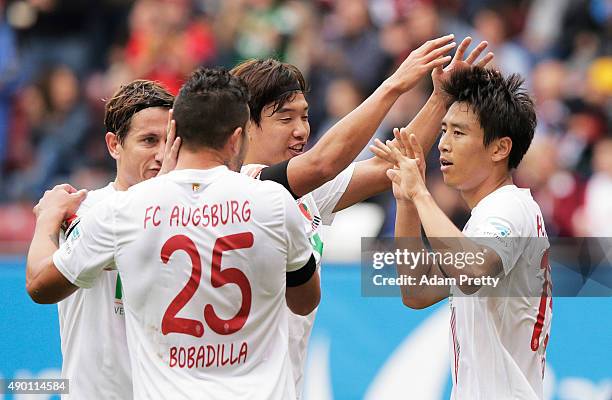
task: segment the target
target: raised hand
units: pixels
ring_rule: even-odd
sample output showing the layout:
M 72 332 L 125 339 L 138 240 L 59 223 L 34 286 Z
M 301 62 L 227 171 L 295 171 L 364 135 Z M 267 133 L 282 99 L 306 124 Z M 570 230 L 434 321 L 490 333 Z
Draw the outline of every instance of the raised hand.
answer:
M 164 151 L 164 156 L 160 170 L 158 175 L 162 175 L 171 171 L 176 167 L 178 155 L 181 143 L 181 138 L 176 136 L 176 122 L 173 118 L 173 111 L 171 108 L 169 111 L 167 129 L 167 134 Z
M 399 130 L 395 129 L 394 132 L 395 140 L 395 144 L 388 140 L 386 144 L 376 138 L 374 146 L 369 147 L 375 155 L 394 165 L 394 168 L 387 171 L 387 175 L 392 182 L 394 195 L 397 200 L 410 200 L 420 191 L 425 190 L 425 170 L 426 166 L 424 152 L 414 134 L 409 135 L 406 129 Z
M 424 75 L 433 69 L 440 68 L 445 64 L 451 61 L 451 57 L 445 55 L 457 44 L 453 42 L 454 36 L 453 34 L 434 39 L 426 42 L 418 48 L 411 52 L 394 73 L 388 78 L 388 82 L 402 94 L 414 87 Z
M 474 64 L 474 63 L 489 44 L 485 41 L 482 41 L 464 60 L 464 56 L 467 49 L 472 42 L 472 38 L 468 36 L 461 42 L 450 64 L 445 67 L 439 66 L 432 71 L 432 78 L 434 86 L 434 92 L 440 93 L 443 82 L 447 81 L 452 72 L 458 69 L 467 68 L 473 65 L 485 68 L 493 59 L 495 55 L 491 52 L 487 53 L 478 63 Z
M 398 151 L 400 155 L 416 160 L 422 177 L 425 178 L 426 165 L 424 152 L 415 135 L 409 135 L 407 128 L 394 128 L 393 132 L 395 139 L 391 141 L 388 140 L 384 143 L 378 139 L 374 140 L 375 145 L 371 145 L 369 148 L 376 156 L 399 169 L 399 163 L 401 160 L 393 150 L 394 148 Z

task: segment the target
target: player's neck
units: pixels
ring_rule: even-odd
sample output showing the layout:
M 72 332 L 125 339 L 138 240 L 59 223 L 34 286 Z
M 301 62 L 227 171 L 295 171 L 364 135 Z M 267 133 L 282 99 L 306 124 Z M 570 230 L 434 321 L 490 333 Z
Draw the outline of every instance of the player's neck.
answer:
M 205 148 L 194 151 L 190 151 L 186 149 L 181 149 L 176 164 L 175 170 L 186 169 L 209 169 L 224 165 L 228 165 L 229 162 L 220 151 L 212 149 Z
M 114 182 L 113 181 L 113 186 L 116 191 L 126 191 L 130 186 L 131 185 L 127 184 L 121 176 L 117 175 L 117 176 Z
M 472 209 L 484 198 L 501 187 L 504 186 L 513 184 L 512 176 L 508 173 L 501 175 L 491 174 L 484 182 L 472 189 L 466 190 L 462 190 L 461 194 L 464 200 L 470 209 Z
M 256 152 L 248 151 L 243 164 L 245 165 L 252 164 L 256 164 L 271 165 L 267 161 L 265 157 L 255 153 Z

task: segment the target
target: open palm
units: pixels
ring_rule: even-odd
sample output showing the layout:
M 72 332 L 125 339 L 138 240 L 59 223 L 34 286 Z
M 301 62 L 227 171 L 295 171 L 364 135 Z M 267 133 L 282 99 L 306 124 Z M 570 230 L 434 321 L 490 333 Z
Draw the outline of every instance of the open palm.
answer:
M 485 41 L 483 41 L 464 59 L 465 53 L 472 41 L 472 37 L 466 37 L 460 44 L 450 64 L 443 68 L 439 66 L 432 71 L 432 78 L 435 92 L 439 93 L 441 92 L 443 83 L 447 81 L 452 73 L 457 70 L 469 67 L 473 65 L 484 68 L 493 60 L 494 56 L 492 52 L 487 53 L 478 63 L 474 64 L 474 63 L 486 48 L 489 44 Z

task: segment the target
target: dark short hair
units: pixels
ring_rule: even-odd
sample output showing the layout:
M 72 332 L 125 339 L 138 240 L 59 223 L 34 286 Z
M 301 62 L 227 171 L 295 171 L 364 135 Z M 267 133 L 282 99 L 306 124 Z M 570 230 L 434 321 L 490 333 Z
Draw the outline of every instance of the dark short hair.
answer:
M 268 105 L 273 104 L 272 115 L 276 112 L 288 102 L 292 101 L 297 93 L 305 93 L 307 89 L 305 80 L 298 68 L 290 64 L 281 62 L 277 60 L 269 58 L 264 60 L 252 59 L 246 61 L 234 67 L 230 73 L 243 79 L 247 86 L 250 94 L 249 107 L 251 115 L 251 119 L 259 126 L 261 122 L 261 114 L 263 109 Z
M 167 91 L 164 87 L 155 82 L 147 80 L 135 80 L 120 87 L 106 103 L 104 120 L 105 126 L 107 132 L 112 132 L 117 136 L 120 143 L 124 142 L 126 136 L 129 131 L 132 117 L 138 112 L 151 107 L 159 107 L 168 109 L 172 108 L 174 100 L 174 96 Z
M 225 68 L 200 68 L 194 71 L 181 88 L 174 105 L 173 117 L 176 122 L 176 135 L 182 138 L 183 146 L 191 148 L 209 147 L 216 149 L 223 147 L 234 130 L 239 127 L 245 128 L 249 119 L 248 98 L 248 92 L 245 84 L 240 78 L 233 76 Z
M 517 167 L 530 146 L 537 123 L 533 100 L 522 86 L 525 81 L 517 74 L 513 74 L 506 78 L 498 71 L 476 67 L 457 69 L 443 86 L 443 90 L 448 96 L 447 108 L 456 102 L 465 102 L 477 116 L 484 133 L 484 145 L 487 146 L 497 138 L 508 137 L 512 140 L 512 146 L 508 161 L 508 168 L 512 169 Z

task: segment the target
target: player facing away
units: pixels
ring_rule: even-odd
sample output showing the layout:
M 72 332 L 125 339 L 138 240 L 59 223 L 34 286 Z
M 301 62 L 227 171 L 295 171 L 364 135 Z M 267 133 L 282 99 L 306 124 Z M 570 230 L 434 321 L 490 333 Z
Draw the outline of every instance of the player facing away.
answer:
M 456 228 L 431 197 L 425 185 L 424 155 L 415 137 L 404 131 L 400 133 L 407 155 L 378 143 L 383 153 L 393 156 L 399 169 L 393 169 L 388 172 L 397 202 L 396 236 L 419 238 L 421 225 L 434 251 L 471 253 L 475 255 L 460 266 L 445 260 L 421 265 L 412 270 L 408 267 L 397 268 L 400 275 L 456 279 L 457 285 L 408 285 L 402 288 L 403 302 L 411 308 L 424 308 L 448 297 L 451 310 L 450 349 L 453 387 L 452 399 L 542 399 L 546 349 L 552 316 L 548 258 L 548 242 L 540 208 L 527 189 L 520 189 L 513 184 L 511 171 L 517 167 L 533 138 L 536 121 L 533 102 L 521 86 L 523 82 L 517 74 L 505 78 L 497 71 L 467 67 L 456 70 L 444 86 L 449 108 L 441 123 L 442 135 L 439 144 L 441 169 L 445 183 L 459 191 L 471 210 L 471 217 L 461 232 Z M 463 281 L 460 285 L 462 279 L 496 277 L 500 280 L 497 285 Z
M 173 109 L 177 132 L 182 143 L 175 170 L 157 178 L 140 183 L 94 206 L 71 232 L 66 242 L 55 252 L 29 254 L 28 263 L 44 265 L 27 283 L 28 292 L 36 302 L 55 302 L 81 287 L 90 287 L 106 268 L 117 268 L 122 278 L 127 337 L 133 378 L 134 398 L 213 399 L 290 399 L 296 397 L 288 354 L 287 313 L 309 314 L 316 306 L 321 295 L 314 257 L 295 201 L 283 187 L 273 182 L 260 182 L 238 173 L 248 145 L 245 130 L 249 121 L 248 96 L 244 83 L 224 70 L 200 69 L 193 73 L 176 98 Z M 39 202 L 35 235 L 45 237 L 56 234 L 63 218 L 71 213 L 80 200 L 76 194 L 55 187 Z
M 391 187 L 385 171 L 393 165 L 377 157 L 350 164 L 368 142 L 391 107 L 400 95 L 410 90 L 426 74 L 434 70 L 434 82 L 442 73 L 441 67 L 452 59 L 446 55 L 455 45 L 452 34 L 427 42 L 411 53 L 392 75 L 367 99 L 357 108 L 332 127 L 309 151 L 303 151 L 310 133 L 308 118 L 308 103 L 305 98 L 306 84 L 303 75 L 295 66 L 274 60 L 249 60 L 235 67 L 231 72 L 245 80 L 250 92 L 251 125 L 248 133 L 250 142 L 243 172 L 263 180 L 273 180 L 283 185 L 293 194 L 301 210 L 319 268 L 323 249 L 323 240 L 319 227 L 332 224 L 334 213 L 381 192 Z M 307 316 L 289 315 L 290 352 L 298 395 L 301 396 L 307 347 L 317 310 Z M 429 149 L 434 143 L 439 127 L 439 120 L 445 113 L 445 103 L 436 91 L 407 128 L 411 132 L 415 132 L 424 148 Z M 487 46 L 486 42 L 481 42 L 464 62 L 471 65 Z M 485 65 L 494 57 L 490 52 L 478 64 Z M 472 42 L 468 37 L 459 47 L 464 50 Z M 451 65 L 458 61 L 456 56 Z
M 70 397 L 75 398 L 132 399 L 132 383 L 126 335 L 121 280 L 116 270 L 103 272 L 90 289 L 79 290 L 58 303 L 62 357 L 62 377 L 70 380 Z M 106 143 L 109 153 L 116 161 L 116 179 L 103 188 L 88 192 L 66 231 L 60 232 L 59 243 L 65 242 L 65 235 L 77 226 L 81 217 L 97 203 L 106 199 L 116 192 L 124 190 L 137 183 L 155 176 L 167 162 L 162 162 L 166 153 L 166 121 L 175 98 L 161 86 L 151 81 L 135 80 L 119 88 L 105 104 Z M 48 238 L 42 238 L 43 242 L 32 242 L 33 250 L 38 246 L 47 246 Z M 39 272 L 28 268 L 28 279 Z M 174 153 L 178 150 L 178 141 L 175 146 Z

